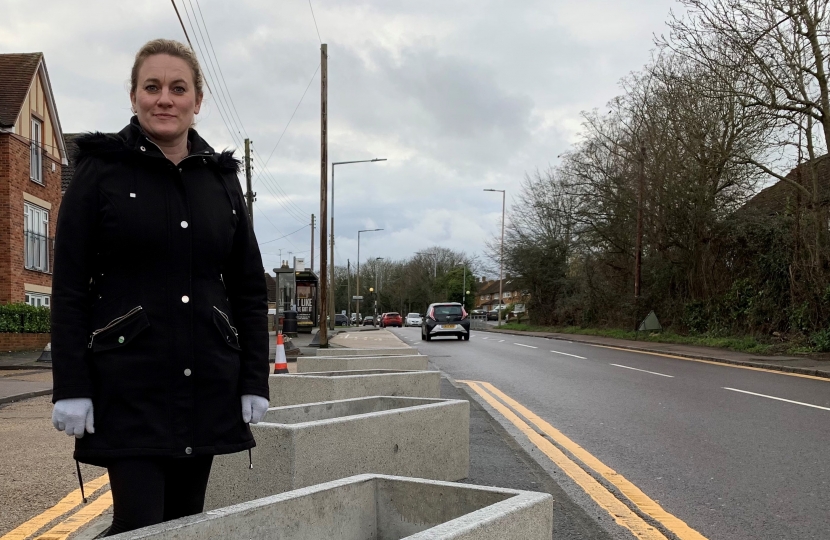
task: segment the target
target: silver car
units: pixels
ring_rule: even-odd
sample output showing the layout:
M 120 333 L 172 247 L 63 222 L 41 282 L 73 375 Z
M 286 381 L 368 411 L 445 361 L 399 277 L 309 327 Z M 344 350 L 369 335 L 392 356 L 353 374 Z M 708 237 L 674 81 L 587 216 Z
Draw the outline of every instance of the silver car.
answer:
M 405 318 L 404 325 L 407 327 L 412 326 L 416 326 L 420 327 L 423 323 L 423 319 L 419 313 L 408 313 Z

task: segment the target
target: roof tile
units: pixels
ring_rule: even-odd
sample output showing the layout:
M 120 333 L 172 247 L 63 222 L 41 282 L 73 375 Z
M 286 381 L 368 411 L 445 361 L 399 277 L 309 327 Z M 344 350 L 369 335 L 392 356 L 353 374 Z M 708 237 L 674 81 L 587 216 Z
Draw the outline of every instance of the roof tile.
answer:
M 0 127 L 10 128 L 14 125 L 27 94 L 36 70 L 43 56 L 39 51 L 35 53 L 24 53 L 0 54 Z

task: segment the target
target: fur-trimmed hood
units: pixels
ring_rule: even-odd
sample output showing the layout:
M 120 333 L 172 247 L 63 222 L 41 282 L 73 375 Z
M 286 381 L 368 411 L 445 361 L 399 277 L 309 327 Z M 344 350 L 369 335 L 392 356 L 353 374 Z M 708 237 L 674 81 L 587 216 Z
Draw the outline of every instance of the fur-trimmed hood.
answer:
M 125 154 L 134 154 L 138 152 L 143 152 L 142 148 L 153 148 L 143 154 L 153 157 L 165 157 L 159 151 L 157 146 L 150 141 L 134 116 L 128 125 L 118 133 L 91 132 L 80 135 L 74 139 L 77 150 L 71 158 L 74 163 L 78 163 L 83 160 L 92 157 L 98 157 L 106 159 L 107 156 L 121 157 Z M 194 129 L 190 129 L 188 135 L 189 155 L 201 155 L 209 159 L 224 173 L 238 173 L 241 169 L 241 161 L 234 156 L 234 150 L 226 150 L 217 153 Z

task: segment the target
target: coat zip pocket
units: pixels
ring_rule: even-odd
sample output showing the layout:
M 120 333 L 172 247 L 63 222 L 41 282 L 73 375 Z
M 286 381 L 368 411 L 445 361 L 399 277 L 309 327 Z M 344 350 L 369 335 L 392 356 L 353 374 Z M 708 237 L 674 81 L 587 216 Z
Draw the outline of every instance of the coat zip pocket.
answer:
M 127 313 L 111 321 L 104 327 L 96 330 L 91 334 L 88 346 L 91 349 L 93 346 L 93 342 L 96 336 L 101 333 L 115 326 L 125 320 L 144 310 L 142 306 L 136 306 Z
M 230 323 L 229 318 L 226 314 L 215 306 L 213 306 L 214 310 L 216 310 L 223 318 L 227 324 L 234 334 L 238 341 L 238 333 L 236 328 Z

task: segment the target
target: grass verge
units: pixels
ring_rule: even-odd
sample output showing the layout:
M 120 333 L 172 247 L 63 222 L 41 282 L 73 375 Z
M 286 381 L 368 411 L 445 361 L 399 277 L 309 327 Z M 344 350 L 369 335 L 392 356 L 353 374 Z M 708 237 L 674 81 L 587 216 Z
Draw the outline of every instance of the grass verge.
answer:
M 791 350 L 792 344 L 778 344 L 764 343 L 752 336 L 715 337 L 703 335 L 697 336 L 681 335 L 668 331 L 660 333 L 652 333 L 628 331 L 617 329 L 571 327 L 554 327 L 536 326 L 528 324 L 508 323 L 503 325 L 503 329 L 536 332 L 543 332 L 597 336 L 644 342 L 679 344 L 705 346 L 723 348 L 754 354 L 762 354 L 797 353 L 797 350 Z

